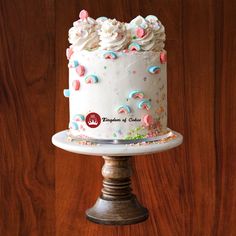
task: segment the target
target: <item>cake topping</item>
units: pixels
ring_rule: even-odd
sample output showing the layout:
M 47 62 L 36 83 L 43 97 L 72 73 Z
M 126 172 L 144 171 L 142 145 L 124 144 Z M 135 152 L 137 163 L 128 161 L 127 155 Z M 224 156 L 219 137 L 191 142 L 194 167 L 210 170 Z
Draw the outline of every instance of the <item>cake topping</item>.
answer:
M 134 43 L 134 42 L 130 44 L 128 48 L 130 51 L 140 51 L 141 50 L 141 46 L 137 43 Z
M 70 90 L 69 89 L 65 89 L 64 88 L 63 93 L 65 97 L 69 97 L 70 95 Z
M 73 80 L 72 84 L 72 88 L 73 86 L 74 90 L 78 91 L 76 90 L 79 90 L 80 86 L 80 81 L 78 80 Z
M 82 10 L 79 15 L 80 19 L 82 20 L 87 19 L 89 15 L 87 11 L 86 10 Z
M 69 124 L 69 128 L 74 130 L 78 130 L 78 128 L 79 128 L 77 123 L 75 122 L 70 122 Z
M 80 114 L 76 114 L 75 116 L 74 114 L 73 120 L 77 122 L 80 121 L 84 121 L 85 119 L 84 115 Z
M 115 19 L 108 19 L 103 22 L 102 21 L 100 32 L 99 30 L 100 40 L 100 48 L 103 49 L 108 50 L 112 50 L 119 51 L 125 49 L 129 41 L 128 34 L 126 29 L 125 24 L 120 22 Z
M 149 73 L 154 74 L 159 74 L 160 72 L 160 67 L 158 66 L 152 66 L 148 67 L 148 69 Z
M 131 108 L 127 105 L 123 105 L 117 108 L 117 110 L 118 114 L 122 114 L 122 113 L 126 114 L 131 113 Z
M 83 10 L 83 11 L 80 12 L 80 19 L 77 21 L 73 23 L 73 27 L 69 30 L 69 42 L 78 50 L 91 50 L 97 48 L 99 45 L 98 26 L 96 21 L 92 18 L 88 16 L 87 12 Z
M 144 93 L 142 91 L 138 90 L 135 90 L 129 93 L 129 98 L 139 99 L 143 99 L 144 97 Z
M 80 76 L 84 76 L 85 72 L 85 67 L 81 65 L 79 65 L 76 69 L 77 74 Z
M 143 117 L 143 122 L 145 126 L 149 126 L 153 124 L 153 117 L 150 115 L 148 114 Z
M 138 16 L 130 22 L 129 27 L 131 34 L 131 38 L 132 42 L 138 43 L 141 47 L 142 50 L 146 51 L 150 50 L 154 50 L 155 46 L 155 40 L 154 33 L 152 29 L 150 24 L 142 17 L 140 16 Z M 137 38 L 137 32 L 139 32 L 139 36 Z M 140 37 L 141 35 L 141 31 L 143 32 L 142 37 Z
M 111 51 L 108 51 L 104 53 L 103 56 L 105 59 L 116 59 L 117 58 L 117 54 L 115 52 Z
M 166 52 L 161 52 L 160 55 L 160 62 L 163 64 L 167 62 L 167 56 Z
M 79 66 L 79 62 L 76 60 L 70 60 L 68 66 L 70 68 L 77 68 L 75 67 Z
M 138 16 L 129 23 L 120 22 L 115 19 L 109 19 L 106 17 L 100 17 L 95 20 L 91 18 L 86 10 L 82 10 L 79 15 L 80 19 L 73 23 L 73 27 L 69 31 L 69 41 L 76 50 L 93 50 L 98 49 L 120 51 L 127 49 L 130 44 L 129 50 L 141 51 L 139 50 L 148 51 L 163 51 L 165 44 L 165 28 L 161 23 L 156 16 L 150 15 L 145 18 Z M 136 43 L 135 46 L 131 43 Z
M 93 84 L 98 83 L 98 77 L 95 75 L 89 75 L 85 77 L 85 82 L 88 84 Z
M 151 108 L 151 104 L 149 100 L 145 99 L 143 99 L 138 105 L 138 107 L 139 109 L 148 110 Z
M 73 51 L 72 47 L 70 46 L 71 47 L 67 48 L 66 52 L 66 56 L 69 61 L 71 57 L 74 52 Z

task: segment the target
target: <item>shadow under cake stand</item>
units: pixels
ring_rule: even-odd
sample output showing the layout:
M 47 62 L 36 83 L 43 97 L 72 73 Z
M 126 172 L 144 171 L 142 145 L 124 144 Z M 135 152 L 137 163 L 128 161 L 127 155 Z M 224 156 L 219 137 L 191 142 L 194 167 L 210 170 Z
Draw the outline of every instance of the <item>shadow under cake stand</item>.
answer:
M 111 225 L 121 225 L 138 223 L 147 219 L 148 217 L 148 210 L 139 203 L 136 197 L 132 192 L 131 185 L 131 179 L 132 169 L 130 160 L 132 156 L 142 155 L 165 151 L 178 146 L 182 143 L 183 139 L 182 135 L 174 131 L 170 130 L 171 134 L 167 137 L 158 141 L 137 143 L 135 144 L 117 144 L 113 143 L 107 144 L 96 144 L 78 141 L 73 140 L 73 141 L 68 140 L 67 130 L 64 130 L 55 134 L 52 138 L 52 143 L 56 146 L 67 151 L 79 154 L 102 156 L 105 162 L 102 168 L 103 182 L 103 186 L 101 193 L 93 207 L 86 211 L 86 215 L 87 219 L 95 223 Z

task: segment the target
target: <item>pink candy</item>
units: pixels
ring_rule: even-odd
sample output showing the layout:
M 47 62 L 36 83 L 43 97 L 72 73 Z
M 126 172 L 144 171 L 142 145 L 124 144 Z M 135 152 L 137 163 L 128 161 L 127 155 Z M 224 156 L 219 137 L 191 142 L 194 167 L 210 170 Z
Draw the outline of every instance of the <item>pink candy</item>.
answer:
M 76 69 L 77 74 L 80 76 L 84 76 L 85 72 L 85 67 L 81 65 L 79 65 Z
M 67 47 L 66 54 L 68 61 L 71 57 L 73 53 L 73 51 L 71 47 L 69 47 L 68 49 Z
M 74 80 L 72 83 L 72 88 L 73 86 L 74 90 L 77 90 L 75 91 L 79 90 L 80 86 L 80 81 L 78 80 Z
M 139 27 L 138 29 L 137 27 L 136 33 L 137 37 L 141 38 L 144 37 L 145 34 L 145 30 L 143 28 Z
M 153 117 L 152 116 L 147 114 L 147 116 L 146 114 L 143 118 L 143 121 L 146 126 L 149 126 L 153 124 Z
M 160 55 L 160 62 L 163 64 L 167 62 L 167 54 L 165 52 L 161 52 Z
M 87 19 L 89 15 L 87 11 L 86 10 L 82 10 L 79 15 L 80 19 L 83 20 Z

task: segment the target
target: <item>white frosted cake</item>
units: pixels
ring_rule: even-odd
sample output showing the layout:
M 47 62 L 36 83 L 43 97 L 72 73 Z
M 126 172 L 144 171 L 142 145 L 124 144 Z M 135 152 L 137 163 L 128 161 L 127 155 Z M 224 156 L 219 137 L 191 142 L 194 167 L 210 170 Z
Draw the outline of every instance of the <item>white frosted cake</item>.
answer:
M 117 140 L 136 140 L 157 137 L 161 136 L 167 133 L 167 80 L 166 65 L 167 61 L 166 52 L 164 49 L 165 31 L 163 26 L 157 17 L 150 15 L 145 18 L 138 16 L 129 23 L 124 23 L 120 22 L 115 19 L 108 19 L 105 17 L 101 17 L 95 20 L 88 15 L 87 11 L 84 10 L 80 12 L 80 19 L 73 23 L 73 27 L 69 31 L 69 41 L 71 45 L 67 50 L 67 57 L 69 61 L 69 89 L 64 89 L 64 95 L 69 98 L 70 117 L 69 126 L 69 137 L 74 138 Z

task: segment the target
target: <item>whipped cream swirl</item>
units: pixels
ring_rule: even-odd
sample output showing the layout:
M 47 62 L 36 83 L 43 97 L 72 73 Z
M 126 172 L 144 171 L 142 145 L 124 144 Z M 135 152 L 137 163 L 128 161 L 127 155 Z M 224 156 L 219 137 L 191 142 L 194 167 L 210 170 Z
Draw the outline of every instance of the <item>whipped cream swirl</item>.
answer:
M 129 42 L 129 35 L 126 29 L 126 27 L 124 23 L 120 22 L 115 19 L 107 19 L 101 23 L 101 28 L 99 32 L 100 38 L 100 48 L 106 50 L 113 50 L 117 51 L 125 49 L 127 45 Z
M 160 22 L 156 16 L 150 15 L 145 18 L 147 22 L 148 22 L 153 30 L 155 38 L 155 44 L 154 51 L 160 51 L 164 49 L 165 43 L 166 38 L 165 29 L 161 22 Z
M 156 17 L 154 20 L 154 16 L 148 16 L 145 20 L 142 16 L 138 16 L 130 22 L 128 26 L 131 33 L 132 41 L 133 42 L 138 43 L 141 47 L 142 50 L 147 51 L 151 51 L 149 50 L 156 51 L 160 51 L 164 48 L 165 34 L 165 30 L 163 26 L 158 20 Z M 143 34 L 137 33 L 139 31 L 140 33 L 140 29 Z
M 68 39 L 72 46 L 78 50 L 92 50 L 98 47 L 99 45 L 99 41 L 98 30 L 97 32 L 98 27 L 97 23 L 93 18 L 89 17 L 85 19 L 81 19 L 73 23 L 73 27 L 69 30 L 69 37 Z

